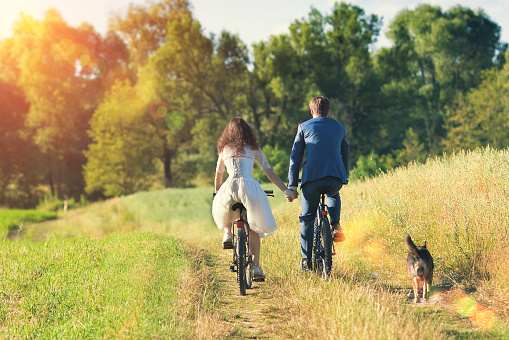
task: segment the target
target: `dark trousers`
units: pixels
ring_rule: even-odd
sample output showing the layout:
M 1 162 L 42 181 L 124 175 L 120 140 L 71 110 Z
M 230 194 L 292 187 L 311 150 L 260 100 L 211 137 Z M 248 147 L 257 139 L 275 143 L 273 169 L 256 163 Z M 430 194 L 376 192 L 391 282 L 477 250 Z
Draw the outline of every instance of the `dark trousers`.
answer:
M 339 191 L 342 187 L 342 183 L 340 179 L 335 177 L 326 177 L 321 179 L 305 183 L 301 189 L 301 197 L 302 213 L 299 217 L 300 222 L 301 242 L 301 248 L 302 258 L 311 259 L 312 255 L 313 229 L 314 221 L 317 214 L 317 210 L 320 200 L 320 188 L 325 187 L 330 188 L 330 195 L 326 195 L 326 200 L 331 222 L 340 220 L 341 202 Z

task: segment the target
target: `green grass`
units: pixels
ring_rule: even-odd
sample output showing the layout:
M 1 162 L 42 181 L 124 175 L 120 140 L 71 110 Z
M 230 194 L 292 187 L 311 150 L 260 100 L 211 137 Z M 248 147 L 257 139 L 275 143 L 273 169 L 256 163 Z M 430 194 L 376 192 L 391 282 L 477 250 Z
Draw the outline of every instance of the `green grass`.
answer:
M 190 308 L 189 291 L 184 289 L 186 280 L 193 275 L 193 264 L 187 255 L 188 249 L 182 242 L 172 237 L 146 233 L 113 234 L 101 239 L 78 238 L 70 240 L 54 239 L 47 242 L 34 243 L 28 242 L 4 242 L 0 251 L 0 338 L 39 338 L 43 339 L 74 338 L 151 338 L 155 334 L 160 338 L 190 338 L 192 334 L 192 325 L 186 317 L 186 310 Z
M 20 236 L 26 239 L 38 241 L 47 240 L 55 236 L 63 238 L 76 237 L 88 237 L 95 238 L 118 232 L 147 231 L 163 234 L 169 234 L 193 242 L 198 242 L 205 238 L 219 235 L 219 231 L 215 225 L 211 215 L 212 194 L 213 188 L 194 188 L 190 189 L 170 189 L 142 192 L 132 195 L 92 204 L 86 207 L 73 209 L 66 214 L 61 213 L 58 220 L 47 222 L 22 231 Z M 262 184 L 263 189 L 274 190 L 276 197 L 268 197 L 273 208 L 285 202 L 283 193 L 272 184 Z
M 32 223 L 36 223 L 57 218 L 57 214 L 53 212 L 46 212 L 34 210 L 11 209 L 9 210 L 0 210 L 0 233 L 5 236 L 14 229 L 22 227 Z

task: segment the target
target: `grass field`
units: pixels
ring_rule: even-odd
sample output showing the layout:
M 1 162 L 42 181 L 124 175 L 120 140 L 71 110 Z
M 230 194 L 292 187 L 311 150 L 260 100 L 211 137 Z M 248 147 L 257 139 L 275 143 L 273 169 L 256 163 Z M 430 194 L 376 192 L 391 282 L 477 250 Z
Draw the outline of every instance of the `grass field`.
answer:
M 46 220 L 57 219 L 57 214 L 53 212 L 46 212 L 34 210 L 23 210 L 19 209 L 1 210 L 0 208 L 0 233 L 5 237 L 12 231 L 16 229 L 21 229 L 25 226 L 34 223 L 42 222 Z
M 486 149 L 469 153 L 462 153 L 393 171 L 374 179 L 352 183 L 342 189 L 342 223 L 348 240 L 337 246 L 332 278 L 325 281 L 313 274 L 301 272 L 298 223 L 300 202 L 287 203 L 279 191 L 271 200 L 279 231 L 262 241 L 261 265 L 269 278 L 242 298 L 224 287 L 224 280 L 233 283 L 234 275 L 227 270 L 228 256 L 219 248 L 221 237 L 210 216 L 211 188 L 172 189 L 140 193 L 80 208 L 60 216 L 59 220 L 49 221 L 22 230 L 18 242 L 5 242 L 2 246 L 2 280 L 0 324 L 4 336 L 52 338 L 60 330 L 71 337 L 190 338 L 235 338 L 258 337 L 274 338 L 389 339 L 508 339 L 509 293 L 506 283 L 509 278 L 509 259 L 505 251 L 509 226 L 509 152 Z M 418 245 L 426 241 L 435 261 L 435 278 L 431 303 L 412 304 L 410 299 L 411 283 L 406 276 L 406 252 L 402 236 L 408 232 Z M 257 305 L 259 318 L 249 317 Z
M 99 239 L 80 238 L 69 240 L 55 238 L 47 242 L 4 242 L 0 251 L 0 338 L 31 338 L 52 339 L 65 338 L 69 339 L 86 338 L 151 338 L 155 334 L 160 338 L 193 338 L 193 324 L 188 312 L 201 302 L 193 300 L 193 292 L 186 283 L 194 274 L 194 264 L 186 254 L 190 251 L 181 241 L 169 236 L 136 232 L 115 234 Z

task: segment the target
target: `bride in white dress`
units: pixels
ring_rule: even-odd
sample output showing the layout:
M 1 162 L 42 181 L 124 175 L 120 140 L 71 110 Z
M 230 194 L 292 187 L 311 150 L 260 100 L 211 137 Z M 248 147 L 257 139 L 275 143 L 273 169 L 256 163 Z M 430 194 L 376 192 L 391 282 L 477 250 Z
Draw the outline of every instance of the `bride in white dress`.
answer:
M 215 222 L 219 229 L 224 229 L 223 245 L 233 243 L 233 237 L 231 230 L 233 221 L 239 218 L 239 211 L 234 211 L 230 208 L 239 201 L 246 207 L 248 224 L 250 229 L 249 234 L 250 249 L 253 255 L 254 278 L 266 278 L 259 264 L 260 246 L 260 238 L 272 235 L 277 228 L 266 194 L 258 182 L 251 176 L 255 160 L 257 161 L 271 182 L 284 192 L 287 200 L 291 201 L 297 197 L 297 192 L 288 188 L 271 168 L 257 141 L 255 132 L 247 122 L 238 116 L 229 122 L 218 141 L 218 159 L 215 177 L 215 195 L 212 206 L 212 214 Z M 222 183 L 225 167 L 229 176 L 226 181 Z

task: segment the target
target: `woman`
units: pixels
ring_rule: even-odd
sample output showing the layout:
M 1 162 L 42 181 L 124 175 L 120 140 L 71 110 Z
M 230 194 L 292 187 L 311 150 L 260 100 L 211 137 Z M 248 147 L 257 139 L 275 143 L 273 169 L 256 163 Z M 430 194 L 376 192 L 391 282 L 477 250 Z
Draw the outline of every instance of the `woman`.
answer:
M 216 194 L 212 206 L 212 212 L 214 220 L 219 229 L 224 229 L 223 246 L 233 245 L 233 237 L 231 230 L 233 221 L 239 218 L 239 212 L 231 209 L 232 205 L 238 202 L 242 203 L 246 208 L 249 227 L 249 246 L 253 256 L 254 279 L 264 279 L 265 275 L 259 265 L 260 245 L 260 238 L 268 236 L 274 233 L 277 227 L 266 194 L 258 182 L 252 176 L 254 161 L 257 161 L 271 182 L 284 192 L 288 200 L 296 199 L 296 193 L 287 188 L 283 182 L 273 171 L 258 144 L 255 132 L 247 122 L 238 116 L 231 120 L 227 125 L 218 141 L 217 147 L 219 156 L 216 168 L 215 181 L 215 190 Z M 228 179 L 222 183 L 225 166 L 229 175 Z

